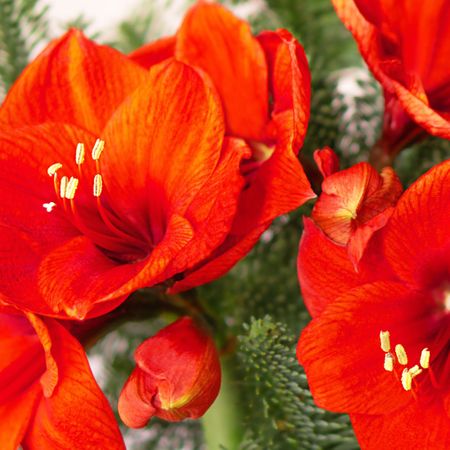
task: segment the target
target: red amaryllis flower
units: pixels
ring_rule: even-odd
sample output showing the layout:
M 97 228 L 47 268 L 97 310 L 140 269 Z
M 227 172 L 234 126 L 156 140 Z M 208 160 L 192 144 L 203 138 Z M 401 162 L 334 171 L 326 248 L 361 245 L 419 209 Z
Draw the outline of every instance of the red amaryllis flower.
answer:
M 225 128 L 221 104 L 209 81 L 195 69 L 183 63 L 171 60 L 154 67 L 148 72 L 111 49 L 94 44 L 75 31 L 71 31 L 44 51 L 25 71 L 11 90 L 0 111 L 0 160 L 2 199 L 0 203 L 0 244 L 4 257 L 0 262 L 0 289 L 23 309 L 51 316 L 92 317 L 109 311 L 136 289 L 170 281 L 210 256 L 230 233 L 244 181 L 239 168 L 241 160 L 248 152 L 241 140 L 223 137 Z M 242 257 L 242 251 L 234 259 Z
M 362 162 L 346 170 L 338 171 L 337 157 L 330 148 L 315 151 L 314 157 L 324 178 L 322 185 L 322 192 L 312 211 L 312 217 L 317 225 L 323 230 L 326 235 L 336 243 L 347 247 L 349 258 L 356 268 L 373 233 L 384 226 L 392 213 L 393 207 L 402 193 L 402 186 L 392 167 L 384 167 L 380 174 L 368 163 Z
M 246 187 L 240 197 L 238 210 L 231 230 L 227 238 L 207 263 L 203 263 L 174 286 L 173 291 L 185 289 L 222 274 L 235 263 L 238 257 L 249 250 L 274 218 L 295 208 L 315 196 L 297 158 L 297 154 L 305 136 L 309 116 L 310 94 L 310 76 L 307 62 L 303 49 L 287 30 L 267 31 L 256 37 L 252 35 L 249 25 L 218 4 L 203 2 L 198 2 L 187 14 L 176 35 L 147 45 L 131 54 L 130 58 L 146 68 L 170 56 L 201 69 L 210 76 L 220 96 L 225 114 L 227 134 L 245 141 L 251 152 L 251 158 L 242 162 L 241 169 L 246 181 Z
M 445 449 L 450 447 L 450 284 L 450 160 L 435 167 L 417 181 L 403 194 L 386 226 L 373 237 L 360 263 L 364 270 L 357 275 L 342 254 L 342 249 L 323 236 L 314 226 L 308 228 L 299 248 L 305 263 L 309 258 L 311 265 L 323 270 L 303 270 L 302 279 L 308 279 L 308 289 L 304 294 L 312 308 L 313 320 L 302 333 L 297 349 L 299 361 L 304 365 L 314 398 L 318 405 L 330 410 L 349 413 L 361 446 L 367 449 L 402 448 Z M 325 293 L 320 292 L 326 282 L 329 287 Z
M 448 63 L 448 56 L 450 52 L 450 33 L 448 29 L 450 14 L 447 0 L 426 1 L 414 0 L 332 0 L 340 18 L 353 34 L 359 46 L 361 53 L 374 75 L 381 83 L 385 92 L 385 111 L 383 135 L 381 145 L 384 152 L 393 156 L 422 131 L 421 127 L 431 134 L 450 139 L 450 71 Z
M 152 416 L 156 416 L 169 421 L 178 421 L 188 418 L 199 418 L 206 412 L 217 396 L 220 388 L 221 372 L 218 354 L 213 340 L 188 317 L 184 317 L 173 323 L 142 343 L 135 352 L 135 358 L 137 365 L 124 387 L 119 399 L 119 413 L 124 423 L 133 428 L 139 428 L 145 426 Z
M 0 355 L 0 440 L 3 450 L 15 450 L 20 446 L 29 450 L 56 449 L 90 449 L 94 448 L 125 449 L 121 435 L 109 404 L 93 378 L 88 362 L 82 347 L 68 332 L 65 328 L 52 319 L 41 319 L 31 313 L 23 314 L 12 308 L 0 306 L 0 345 L 2 349 Z

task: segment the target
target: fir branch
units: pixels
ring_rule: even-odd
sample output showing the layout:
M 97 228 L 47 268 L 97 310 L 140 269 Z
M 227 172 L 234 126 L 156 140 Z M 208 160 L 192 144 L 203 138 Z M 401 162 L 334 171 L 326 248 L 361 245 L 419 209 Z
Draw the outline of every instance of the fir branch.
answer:
M 358 449 L 348 417 L 327 412 L 315 406 L 303 370 L 299 365 L 295 357 L 296 340 L 283 324 L 274 322 L 269 315 L 259 320 L 253 319 L 244 326 L 245 334 L 240 337 L 240 348 L 239 355 L 246 372 L 245 381 L 248 387 L 247 436 L 241 447 L 242 450 L 261 450 L 269 448 L 273 450 L 287 450 Z
M 6 92 L 28 63 L 31 53 L 40 42 L 48 36 L 48 24 L 46 18 L 48 6 L 43 6 L 39 0 L 0 0 L 0 80 L 3 90 Z

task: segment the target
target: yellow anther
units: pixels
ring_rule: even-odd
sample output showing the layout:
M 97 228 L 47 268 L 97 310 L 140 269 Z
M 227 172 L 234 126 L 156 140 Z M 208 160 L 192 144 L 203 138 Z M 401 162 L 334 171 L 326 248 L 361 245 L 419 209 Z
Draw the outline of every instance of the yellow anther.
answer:
M 405 368 L 402 373 L 401 380 L 402 385 L 405 391 L 407 391 L 411 390 L 412 380 L 412 376 L 408 369 Z
M 380 339 L 381 349 L 385 352 L 389 352 L 391 347 L 390 342 L 390 335 L 389 331 L 380 331 Z
M 392 372 L 394 367 L 394 358 L 392 354 L 390 353 L 386 353 L 385 355 L 384 364 L 384 368 L 387 372 L 388 371 Z
M 415 365 L 409 369 L 409 374 L 410 372 L 412 379 L 421 373 L 422 373 L 422 369 L 417 365 Z
M 65 195 L 66 198 L 70 200 L 72 200 L 74 198 L 78 185 L 79 181 L 77 178 L 73 177 L 71 177 L 67 184 Z
M 430 351 L 427 349 L 429 348 L 424 348 L 421 353 L 420 360 L 420 366 L 425 369 L 427 369 L 429 368 L 430 356 Z
M 103 140 L 99 139 L 97 139 L 92 150 L 92 159 L 95 161 L 99 160 L 100 157 L 104 149 L 105 143 Z
M 62 164 L 60 163 L 53 163 L 47 170 L 47 172 L 50 177 L 54 176 L 58 170 L 62 168 Z
M 85 147 L 83 143 L 78 143 L 76 149 L 76 157 L 75 155 L 76 164 L 79 165 L 83 164 L 85 160 Z
M 93 194 L 95 197 L 99 197 L 101 195 L 102 191 L 102 185 L 103 187 L 102 181 L 102 177 L 100 174 L 96 174 L 94 177 L 93 188 Z
M 407 365 L 408 361 L 408 358 L 406 352 L 404 348 L 401 344 L 397 344 L 395 347 L 395 352 L 399 363 L 403 365 Z
M 60 184 L 60 196 L 63 200 L 66 196 L 66 193 L 68 182 L 69 181 L 67 176 L 63 176 L 61 179 Z

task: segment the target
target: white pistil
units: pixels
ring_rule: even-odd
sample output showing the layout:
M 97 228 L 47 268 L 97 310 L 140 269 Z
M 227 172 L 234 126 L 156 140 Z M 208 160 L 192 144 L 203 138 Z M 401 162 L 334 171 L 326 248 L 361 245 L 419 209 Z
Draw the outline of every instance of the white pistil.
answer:
M 97 174 L 94 176 L 93 189 L 93 194 L 95 197 L 99 197 L 100 196 L 102 192 L 102 188 L 103 184 L 102 182 L 102 178 L 101 174 Z
M 403 346 L 404 345 L 398 344 L 395 347 L 395 352 L 399 363 L 403 365 L 407 365 L 408 361 L 408 358 L 405 350 Z
M 385 352 L 389 352 L 391 348 L 390 339 L 390 335 L 389 331 L 380 331 L 380 339 L 381 349 Z
M 99 139 L 97 139 L 92 150 L 92 159 L 95 161 L 99 160 L 100 157 L 104 149 L 105 143 L 103 140 Z
M 76 153 L 75 160 L 77 165 L 80 165 L 84 163 L 85 159 L 85 147 L 83 143 L 78 143 L 76 149 Z
M 50 203 L 45 203 L 42 205 L 46 210 L 46 211 L 50 213 L 56 205 L 56 203 L 52 202 L 48 202 Z
M 65 193 L 65 197 L 70 200 L 73 200 L 74 197 L 77 189 L 78 187 L 79 180 L 77 178 L 73 177 L 71 177 L 67 184 L 66 190 Z
M 429 368 L 430 356 L 430 351 L 427 349 L 429 348 L 424 348 L 421 353 L 420 358 L 420 366 L 425 369 L 427 369 Z
M 394 358 L 392 354 L 391 353 L 387 353 L 385 354 L 384 365 L 384 369 L 387 371 L 392 372 L 394 367 Z
M 412 376 L 408 369 L 405 368 L 402 373 L 401 380 L 402 385 L 405 391 L 407 391 L 411 390 L 412 380 Z
M 64 199 L 66 196 L 66 191 L 68 183 L 68 178 L 67 176 L 63 176 L 60 181 L 60 195 L 61 199 Z
M 50 177 L 54 176 L 58 170 L 62 168 L 62 164 L 60 163 L 55 163 L 48 167 L 47 172 Z

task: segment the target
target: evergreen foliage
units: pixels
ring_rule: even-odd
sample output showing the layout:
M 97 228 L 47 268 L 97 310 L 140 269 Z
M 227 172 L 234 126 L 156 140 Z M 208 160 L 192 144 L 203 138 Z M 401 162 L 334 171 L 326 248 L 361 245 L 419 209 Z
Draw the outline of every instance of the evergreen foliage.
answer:
M 6 91 L 22 71 L 28 62 L 31 54 L 38 43 L 48 36 L 48 28 L 46 18 L 48 7 L 42 5 L 39 0 L 0 0 L 0 90 Z
M 306 449 L 316 450 L 323 449 L 357 449 L 358 445 L 355 440 L 347 416 L 338 416 L 322 410 L 315 406 L 308 388 L 306 377 L 295 357 L 296 339 L 283 323 L 273 321 L 270 315 L 258 320 L 252 319 L 249 324 L 244 325 L 245 334 L 240 338 L 241 343 L 239 354 L 246 372 L 245 381 L 252 395 L 248 395 L 248 415 L 246 425 L 247 434 L 241 448 L 248 450 L 267 449 L 282 450 L 293 449 L 297 450 Z

